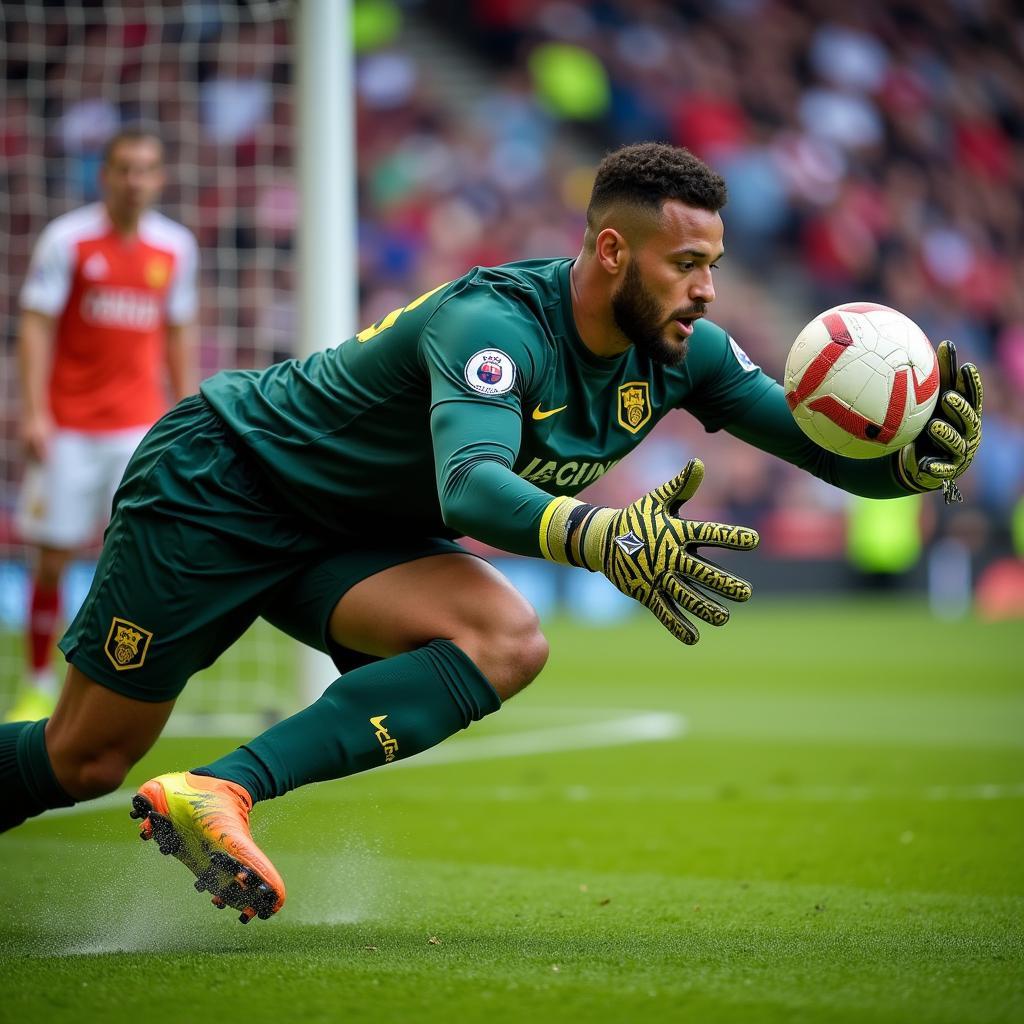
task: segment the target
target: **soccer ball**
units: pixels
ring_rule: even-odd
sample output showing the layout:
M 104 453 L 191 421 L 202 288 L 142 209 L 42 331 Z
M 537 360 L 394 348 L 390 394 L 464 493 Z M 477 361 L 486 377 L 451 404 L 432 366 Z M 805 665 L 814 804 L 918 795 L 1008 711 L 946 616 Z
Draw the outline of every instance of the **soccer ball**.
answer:
M 876 458 L 897 450 L 915 439 L 925 427 L 936 404 L 939 388 L 938 360 L 928 338 L 914 322 L 895 309 L 869 302 L 851 302 L 831 308 L 814 318 L 798 335 L 787 358 L 784 376 L 785 396 L 799 428 L 821 447 L 841 455 L 861 459 Z

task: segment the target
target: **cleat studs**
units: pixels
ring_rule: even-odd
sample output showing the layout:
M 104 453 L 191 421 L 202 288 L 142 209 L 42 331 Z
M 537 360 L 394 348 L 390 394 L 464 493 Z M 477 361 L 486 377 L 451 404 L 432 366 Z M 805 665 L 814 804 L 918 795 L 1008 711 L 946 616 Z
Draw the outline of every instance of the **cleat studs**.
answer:
M 177 853 L 181 848 L 181 840 L 174 830 L 169 820 L 162 816 L 151 813 L 148 818 L 152 833 L 157 840 L 162 853 L 168 854 Z
M 260 910 L 257 915 L 261 920 L 267 920 L 271 917 L 273 912 L 268 910 Z
M 216 880 L 216 873 L 214 869 L 209 868 L 196 877 L 194 884 L 197 891 L 202 892 L 208 890 L 214 892 L 213 886 Z
M 141 819 L 146 817 L 152 810 L 152 805 L 147 799 L 137 794 L 132 798 L 132 808 L 129 814 L 130 818 L 135 819 Z
M 240 915 L 239 918 L 240 923 L 244 924 L 248 924 L 251 919 L 256 915 L 252 908 L 245 908 Z
M 212 897 L 211 902 L 213 905 L 219 909 L 225 909 L 226 904 L 223 898 L 216 895 Z

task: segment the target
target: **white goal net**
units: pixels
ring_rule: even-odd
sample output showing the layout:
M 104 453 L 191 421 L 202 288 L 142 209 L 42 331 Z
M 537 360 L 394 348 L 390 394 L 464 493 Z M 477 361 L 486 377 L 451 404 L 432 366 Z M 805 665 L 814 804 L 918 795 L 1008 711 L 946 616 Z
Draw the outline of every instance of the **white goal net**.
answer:
M 23 633 L 28 597 L 28 557 L 14 529 L 13 513 L 24 462 L 19 444 L 16 359 L 17 299 L 32 248 L 42 228 L 55 217 L 98 197 L 97 176 L 103 144 L 121 125 L 154 128 L 164 141 L 168 181 L 158 208 L 196 233 L 201 251 L 200 373 L 203 377 L 226 367 L 260 367 L 294 353 L 296 313 L 293 296 L 294 233 L 297 209 L 293 172 L 292 5 L 284 0 L 159 3 L 154 0 L 67 4 L 6 0 L 0 9 L 0 72 L 4 77 L 0 139 L 3 184 L 0 188 L 0 313 L 4 342 L 0 358 L 0 482 L 0 708 L 6 707 L 25 668 Z M 174 718 L 180 728 L 232 731 L 292 709 L 301 697 L 293 643 L 261 623 L 242 642 L 187 687 Z M 85 593 L 95 556 L 92 551 L 66 575 L 64 608 L 70 614 Z

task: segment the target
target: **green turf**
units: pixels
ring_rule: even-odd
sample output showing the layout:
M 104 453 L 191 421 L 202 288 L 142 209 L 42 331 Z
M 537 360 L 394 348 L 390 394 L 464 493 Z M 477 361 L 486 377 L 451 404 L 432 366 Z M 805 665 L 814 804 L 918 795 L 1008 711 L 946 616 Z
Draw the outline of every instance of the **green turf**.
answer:
M 608 631 L 552 623 L 552 660 L 541 679 L 501 713 L 439 749 L 463 762 L 408 765 L 304 790 L 257 809 L 255 832 L 289 883 L 289 901 L 279 918 L 242 927 L 193 891 L 184 868 L 134 839 L 125 806 L 38 820 L 0 839 L 0 1022 L 340 1021 L 646 1021 L 983 1022 L 1024 1020 L 1024 628 L 1019 624 L 938 624 L 914 605 L 767 604 L 747 609 L 692 651 L 678 646 L 645 617 Z M 614 719 L 634 720 L 645 711 L 686 726 L 680 736 L 582 748 Z M 226 741 L 166 739 L 137 769 L 132 780 L 204 760 L 226 748 Z M 548 752 L 498 757 L 530 740 Z

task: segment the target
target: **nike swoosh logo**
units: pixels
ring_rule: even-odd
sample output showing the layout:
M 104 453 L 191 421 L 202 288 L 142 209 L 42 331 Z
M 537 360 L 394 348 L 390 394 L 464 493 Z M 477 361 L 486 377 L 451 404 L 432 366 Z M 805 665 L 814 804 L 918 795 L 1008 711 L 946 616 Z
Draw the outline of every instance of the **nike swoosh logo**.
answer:
M 566 405 L 546 411 L 542 411 L 539 403 L 538 406 L 533 410 L 532 417 L 535 420 L 542 420 L 563 411 L 568 407 Z

